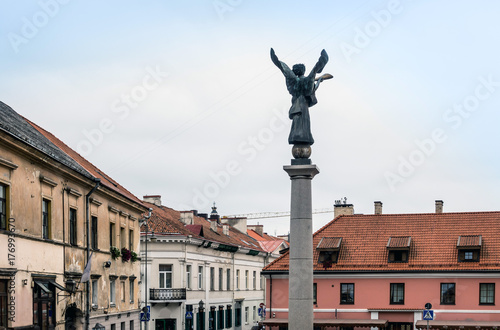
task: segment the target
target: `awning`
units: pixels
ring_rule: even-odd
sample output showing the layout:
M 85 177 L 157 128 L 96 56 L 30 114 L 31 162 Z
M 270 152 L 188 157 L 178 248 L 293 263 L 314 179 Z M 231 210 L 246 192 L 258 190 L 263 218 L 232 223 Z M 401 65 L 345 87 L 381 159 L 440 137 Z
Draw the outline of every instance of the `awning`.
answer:
M 56 281 L 49 280 L 49 284 L 50 283 L 57 288 L 63 291 L 67 291 L 68 290 L 64 287 L 55 282 Z
M 478 329 L 500 329 L 500 321 L 441 321 L 435 320 L 433 321 L 429 321 L 429 329 L 462 329 L 466 330 L 471 329 L 475 330 Z M 421 329 L 427 329 L 427 321 L 423 320 L 416 321 L 416 328 Z
M 388 320 L 370 319 L 314 319 L 313 324 L 318 327 L 324 326 L 335 327 L 375 327 L 382 328 L 388 326 Z M 266 320 L 262 321 L 262 324 L 269 326 L 281 326 L 288 325 L 288 319 L 271 318 Z
M 35 280 L 35 284 L 43 290 L 41 291 L 43 291 L 48 294 L 52 292 L 44 285 L 46 284 L 36 281 Z

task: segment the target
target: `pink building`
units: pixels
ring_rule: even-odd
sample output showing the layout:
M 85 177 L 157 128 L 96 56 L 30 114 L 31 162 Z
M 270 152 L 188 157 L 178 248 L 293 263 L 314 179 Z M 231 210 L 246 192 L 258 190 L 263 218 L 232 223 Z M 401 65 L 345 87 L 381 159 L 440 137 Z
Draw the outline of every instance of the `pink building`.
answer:
M 375 215 L 355 215 L 351 204 L 336 205 L 336 218 L 313 234 L 314 258 L 314 282 L 313 291 L 315 329 L 330 329 L 334 327 L 349 329 L 361 327 L 382 328 L 394 330 L 427 329 L 427 323 L 423 315 L 426 303 L 431 303 L 434 317 L 429 323 L 431 329 L 500 329 L 500 309 L 497 305 L 497 295 L 500 285 L 500 212 L 442 213 L 442 201 L 436 201 L 436 213 L 424 214 L 382 214 L 382 202 L 375 202 Z M 267 284 L 266 302 L 267 314 L 264 323 L 274 329 L 286 329 L 288 322 L 288 274 L 289 254 L 287 253 L 263 269 Z

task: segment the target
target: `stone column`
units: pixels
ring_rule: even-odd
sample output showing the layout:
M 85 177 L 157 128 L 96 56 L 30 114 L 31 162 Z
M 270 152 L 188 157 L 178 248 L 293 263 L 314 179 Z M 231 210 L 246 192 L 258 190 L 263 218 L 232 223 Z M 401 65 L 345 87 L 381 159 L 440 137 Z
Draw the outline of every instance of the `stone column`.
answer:
M 316 165 L 290 165 L 284 166 L 284 170 L 289 174 L 291 181 L 291 205 L 290 238 L 289 279 L 289 304 L 288 321 L 289 325 L 288 329 L 295 330 L 313 330 L 313 257 L 312 234 L 312 205 L 311 182 L 315 175 L 320 172 Z

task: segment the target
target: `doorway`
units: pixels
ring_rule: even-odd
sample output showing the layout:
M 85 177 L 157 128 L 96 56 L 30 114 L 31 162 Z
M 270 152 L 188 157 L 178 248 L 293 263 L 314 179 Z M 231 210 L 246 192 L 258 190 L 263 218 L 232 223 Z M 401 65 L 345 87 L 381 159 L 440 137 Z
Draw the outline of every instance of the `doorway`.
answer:
M 155 330 L 176 330 L 176 319 L 157 319 L 155 322 Z

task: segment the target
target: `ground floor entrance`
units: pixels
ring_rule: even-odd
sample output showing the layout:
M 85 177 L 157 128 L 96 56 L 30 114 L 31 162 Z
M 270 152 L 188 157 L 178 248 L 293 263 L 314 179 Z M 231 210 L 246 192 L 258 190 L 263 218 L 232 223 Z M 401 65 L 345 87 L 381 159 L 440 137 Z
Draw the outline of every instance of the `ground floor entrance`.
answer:
M 393 322 L 389 322 L 387 328 L 387 330 L 413 330 L 413 323 L 409 323 Z
M 176 319 L 156 319 L 155 324 L 155 330 L 176 330 Z

